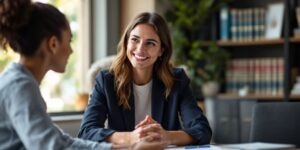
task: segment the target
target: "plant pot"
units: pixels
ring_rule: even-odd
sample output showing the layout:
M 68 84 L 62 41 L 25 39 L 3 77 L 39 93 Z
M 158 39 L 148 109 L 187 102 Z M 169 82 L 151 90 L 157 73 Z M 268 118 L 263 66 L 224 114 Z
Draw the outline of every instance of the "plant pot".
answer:
M 209 81 L 211 82 L 204 83 L 202 87 L 202 93 L 204 97 L 211 97 L 216 96 L 219 91 L 219 83 L 218 83 L 214 81 Z
M 76 102 L 75 107 L 76 111 L 83 111 L 86 107 L 88 103 L 89 95 L 85 93 L 81 93 L 81 94 L 76 95 L 75 102 Z

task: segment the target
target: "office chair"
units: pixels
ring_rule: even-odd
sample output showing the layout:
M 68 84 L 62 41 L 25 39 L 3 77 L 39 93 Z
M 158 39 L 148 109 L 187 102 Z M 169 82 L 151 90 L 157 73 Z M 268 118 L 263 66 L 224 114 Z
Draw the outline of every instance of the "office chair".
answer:
M 95 80 L 97 75 L 100 71 L 105 69 L 109 69 L 109 68 L 114 60 L 115 60 L 116 56 L 117 55 L 111 55 L 100 59 L 92 64 L 88 71 L 87 76 L 88 80 L 87 78 L 88 89 L 91 93 L 93 89 L 95 84 Z M 105 124 L 105 127 L 109 126 L 108 125 L 108 121 L 106 120 L 104 124 Z
M 250 137 L 250 142 L 263 142 L 280 143 L 293 144 L 300 148 L 300 102 L 258 102 L 254 107 L 253 117 L 253 121 L 251 126 Z
M 89 89 L 87 90 L 92 91 L 93 88 L 95 84 L 95 80 L 96 76 L 99 72 L 100 71 L 105 69 L 109 69 L 110 66 L 116 57 L 116 55 L 111 55 L 100 59 L 92 64 L 87 73 L 87 84 Z

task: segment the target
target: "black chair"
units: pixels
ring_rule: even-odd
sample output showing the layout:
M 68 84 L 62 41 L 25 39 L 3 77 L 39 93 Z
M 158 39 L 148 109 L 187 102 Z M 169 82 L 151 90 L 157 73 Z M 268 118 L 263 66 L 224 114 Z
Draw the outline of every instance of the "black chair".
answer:
M 282 143 L 293 144 L 300 148 L 300 102 L 258 102 L 254 108 L 253 117 L 253 121 L 251 126 L 250 137 L 250 142 L 263 142 Z

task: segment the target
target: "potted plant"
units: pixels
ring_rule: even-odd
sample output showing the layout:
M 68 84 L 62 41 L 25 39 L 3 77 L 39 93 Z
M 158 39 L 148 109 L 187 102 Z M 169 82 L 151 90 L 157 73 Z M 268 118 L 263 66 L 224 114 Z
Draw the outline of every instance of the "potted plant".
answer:
M 222 75 L 225 70 L 226 67 L 226 63 L 229 58 L 229 53 L 226 51 L 218 47 L 215 43 L 211 43 L 209 47 L 205 50 L 201 50 L 193 49 L 190 51 L 190 55 L 192 59 L 190 61 L 195 63 L 199 62 L 200 63 L 200 67 L 194 66 L 195 64 L 191 66 L 190 65 L 190 70 L 194 67 L 196 71 L 191 74 L 192 79 L 196 85 L 197 86 L 202 86 L 202 94 L 205 96 L 214 96 L 219 90 L 219 85 L 222 81 Z
M 214 81 L 219 82 L 221 78 L 222 67 L 226 64 L 226 59 L 228 56 L 226 52 L 217 47 L 216 43 L 212 43 L 209 47 L 203 45 L 203 39 L 212 39 L 207 34 L 210 26 L 209 24 L 212 18 L 211 16 L 221 7 L 221 5 L 225 4 L 229 0 L 221 0 L 217 1 L 213 0 L 170 0 L 169 3 L 171 4 L 170 8 L 166 13 L 166 19 L 170 24 L 172 32 L 172 36 L 174 45 L 174 59 L 176 65 L 183 65 L 187 67 L 188 73 L 192 81 L 193 89 L 198 89 L 194 91 L 198 97 L 200 96 L 199 92 L 203 84 L 209 81 Z

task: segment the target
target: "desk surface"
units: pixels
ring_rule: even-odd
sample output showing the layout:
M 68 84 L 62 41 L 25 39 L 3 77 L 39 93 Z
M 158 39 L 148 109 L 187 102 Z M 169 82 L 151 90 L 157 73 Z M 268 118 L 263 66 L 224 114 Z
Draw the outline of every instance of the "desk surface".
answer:
M 169 147 L 164 150 L 190 150 L 188 149 L 193 150 L 264 150 L 268 149 L 269 150 L 292 150 L 296 149 L 295 146 L 296 145 L 288 144 L 269 143 L 254 142 L 256 143 L 246 143 L 234 144 L 216 145 L 210 145 L 194 146 L 176 147 Z

